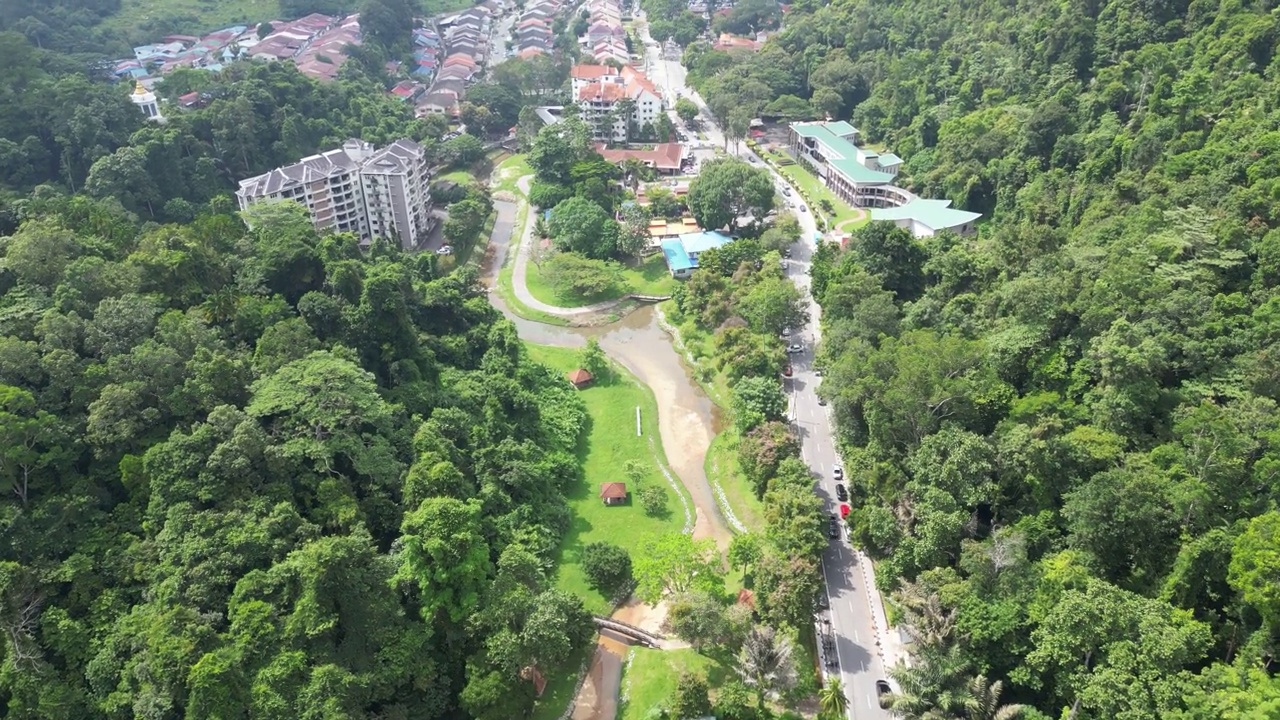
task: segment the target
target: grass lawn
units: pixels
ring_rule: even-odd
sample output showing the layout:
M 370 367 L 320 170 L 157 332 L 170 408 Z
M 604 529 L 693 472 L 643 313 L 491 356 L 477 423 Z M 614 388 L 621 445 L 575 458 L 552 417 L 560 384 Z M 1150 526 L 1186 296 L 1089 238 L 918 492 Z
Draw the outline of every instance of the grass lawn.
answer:
M 830 230 L 847 221 L 852 221 L 842 229 L 848 231 L 869 222 L 869 214 L 865 211 L 854 208 L 838 197 L 815 175 L 807 170 L 783 151 L 766 151 L 762 154 L 772 160 L 779 171 L 804 192 L 808 199 L 807 205 L 810 212 L 821 212 L 821 207 L 812 207 L 824 198 L 830 201 L 835 210 L 835 215 L 830 218 Z
M 540 301 L 553 306 L 571 308 L 614 299 L 630 294 L 658 296 L 669 295 L 673 292 L 678 282 L 670 274 L 661 253 L 642 259 L 639 264 L 623 263 L 618 264 L 619 283 L 613 292 L 597 296 L 588 297 L 570 293 L 561 292 L 550 283 L 538 266 L 531 262 L 528 267 L 527 282 L 531 295 Z
M 521 177 L 533 174 L 533 170 L 529 164 L 525 155 L 517 154 L 508 157 L 499 164 L 496 169 L 496 181 L 492 189 L 496 192 L 502 191 L 514 194 L 521 194 L 517 182 Z
M 605 541 L 619 545 L 634 554 L 646 541 L 667 533 L 680 532 L 686 520 L 681 502 L 661 472 L 654 458 L 654 448 L 665 463 L 657 426 L 657 406 L 652 392 L 619 368 L 615 368 L 616 377 L 611 382 L 591 386 L 581 392 L 591 420 L 589 430 L 577 453 L 584 469 L 585 481 L 572 486 L 567 493 L 572 522 L 563 543 L 556 581 L 558 587 L 579 595 L 593 613 L 606 614 L 612 609 L 609 600 L 590 587 L 580 564 L 580 551 L 587 543 Z M 605 482 L 627 481 L 622 469 L 629 460 L 641 461 L 648 471 L 640 486 L 657 486 L 669 491 L 668 513 L 662 517 L 650 517 L 643 512 L 635 495 L 638 488 L 629 486 L 632 497 L 624 506 L 605 506 L 598 497 L 600 485 Z M 565 373 L 579 367 L 576 350 L 526 344 L 530 358 Z M 636 437 L 635 412 L 639 405 L 643 437 Z M 679 491 L 692 508 L 684 488 Z
M 446 173 L 434 177 L 432 181 L 446 181 L 461 185 L 466 185 L 472 182 L 474 178 L 472 172 L 466 169 L 455 169 Z
M 730 425 L 713 439 L 705 460 L 705 473 L 714 486 L 718 485 L 723 492 L 727 502 L 734 515 L 749 531 L 757 533 L 762 532 L 764 528 L 762 503 L 757 499 L 749 483 L 739 470 L 737 456 L 739 437 L 735 429 Z
M 220 0 L 213 2 L 206 0 L 123 0 L 120 11 L 104 20 L 103 27 L 127 34 L 128 38 L 149 42 L 159 42 L 161 35 L 174 32 L 200 35 L 235 24 L 254 25 L 263 21 L 279 19 L 280 9 L 277 0 Z
M 542 696 L 537 700 L 531 716 L 532 720 L 558 720 L 573 699 L 573 695 L 579 676 L 579 671 L 585 662 L 589 660 L 597 647 L 595 643 L 591 643 L 580 652 L 569 660 L 557 671 L 545 676 L 547 683 Z
M 624 668 L 621 686 L 622 700 L 619 711 L 619 720 L 644 720 L 656 716 L 655 710 L 665 705 L 676 685 L 680 672 L 693 672 L 703 674 L 707 679 L 713 691 L 734 675 L 728 658 L 719 659 L 700 654 L 692 649 L 664 651 L 646 648 L 635 648 Z
M 127 34 L 129 38 L 142 42 L 159 42 L 162 35 L 173 33 L 201 35 L 235 24 L 254 25 L 266 21 L 295 19 L 291 17 L 282 17 L 278 0 L 123 0 L 120 11 L 104 20 L 103 27 Z M 473 4 L 470 0 L 427 0 L 421 5 L 428 15 L 464 9 Z M 359 3 L 352 3 L 350 12 L 354 12 Z

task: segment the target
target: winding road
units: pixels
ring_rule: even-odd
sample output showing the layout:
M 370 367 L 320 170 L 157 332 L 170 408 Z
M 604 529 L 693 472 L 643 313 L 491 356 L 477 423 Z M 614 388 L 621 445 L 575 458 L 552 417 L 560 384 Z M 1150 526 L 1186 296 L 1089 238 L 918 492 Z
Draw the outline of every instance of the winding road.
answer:
M 888 720 L 890 713 L 878 705 L 877 681 L 888 679 L 886 670 L 907 657 L 896 634 L 889 627 L 881 595 L 874 585 L 874 572 L 870 559 L 848 543 L 847 528 L 842 522 L 840 536 L 831 542 L 823 555 L 822 564 L 829 608 L 821 612 L 814 623 L 818 638 L 831 637 L 836 665 L 823 671 L 841 678 L 849 702 L 846 716 L 855 720 Z M 816 392 L 821 379 L 813 363 L 815 346 L 820 340 L 821 309 L 809 292 L 810 259 L 820 236 L 810 212 L 800 212 L 801 240 L 795 247 L 786 272 L 806 298 L 810 320 L 791 337 L 803 346 L 802 352 L 792 356 L 794 375 L 787 382 L 790 418 L 801 441 L 802 457 L 819 478 L 815 489 L 833 515 L 839 512 L 835 492 L 835 468 L 844 466 L 837 449 L 828 408 L 819 404 Z M 663 59 L 660 47 L 653 43 L 646 24 L 639 25 L 646 50 L 646 69 L 665 93 L 668 106 L 672 108 L 679 97 L 688 97 L 700 108 L 699 125 L 713 144 L 724 147 L 725 139 L 701 97 L 687 85 L 687 71 L 679 62 Z M 790 187 L 788 180 L 744 146 L 730 152 L 770 171 L 779 190 Z

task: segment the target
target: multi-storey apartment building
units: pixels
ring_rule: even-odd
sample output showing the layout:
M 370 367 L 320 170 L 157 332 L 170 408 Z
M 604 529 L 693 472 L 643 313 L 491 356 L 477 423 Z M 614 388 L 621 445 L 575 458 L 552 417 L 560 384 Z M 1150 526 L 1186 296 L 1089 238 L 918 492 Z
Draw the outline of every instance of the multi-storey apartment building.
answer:
M 292 165 L 281 167 L 258 176 L 242 180 L 236 194 L 239 206 L 243 209 L 256 202 L 275 200 L 293 200 L 306 207 L 317 229 L 355 233 L 365 245 L 375 237 L 397 239 L 406 250 L 417 247 L 429 232 L 432 222 L 428 164 L 424 149 L 412 140 L 402 139 L 381 150 L 364 141 L 351 139 L 340 148 L 305 158 Z
M 583 119 L 594 131 L 596 140 L 626 142 L 629 132 L 628 120 L 639 128 L 648 123 L 656 123 L 663 110 L 661 95 L 647 76 L 629 65 L 619 69 L 605 65 L 576 65 L 571 70 L 571 86 Z M 629 118 L 613 112 L 623 98 L 632 100 Z

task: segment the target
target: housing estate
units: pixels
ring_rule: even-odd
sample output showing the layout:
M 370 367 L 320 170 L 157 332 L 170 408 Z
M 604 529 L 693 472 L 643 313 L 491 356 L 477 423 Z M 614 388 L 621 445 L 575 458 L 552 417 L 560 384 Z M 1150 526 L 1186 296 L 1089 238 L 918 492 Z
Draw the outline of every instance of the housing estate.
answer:
M 980 214 L 951 208 L 949 200 L 925 200 L 893 184 L 901 168 L 902 160 L 892 153 L 879 153 L 858 144 L 858 130 L 845 121 L 793 122 L 790 126 L 790 148 L 797 158 L 807 162 L 827 186 L 839 197 L 855 207 L 870 208 L 872 219 L 890 221 L 913 232 L 918 237 L 930 236 L 945 230 L 964 234 L 971 233 Z
M 361 140 L 350 139 L 340 148 L 305 158 L 292 165 L 278 168 L 261 175 L 240 181 L 236 196 L 241 210 L 262 201 L 293 200 L 306 207 L 317 229 L 354 233 L 365 246 L 375 237 L 398 240 L 405 249 L 417 248 L 426 237 L 433 223 L 432 208 L 429 190 L 430 173 L 424 148 L 412 140 L 401 139 L 380 150 Z
M 571 91 L 581 111 L 581 117 L 593 130 L 595 139 L 613 142 L 625 142 L 629 136 L 631 123 L 638 127 L 656 122 L 664 110 L 661 95 L 647 76 L 629 65 L 618 68 L 607 65 L 575 65 L 571 71 Z M 630 100 L 630 113 L 615 112 L 624 99 Z

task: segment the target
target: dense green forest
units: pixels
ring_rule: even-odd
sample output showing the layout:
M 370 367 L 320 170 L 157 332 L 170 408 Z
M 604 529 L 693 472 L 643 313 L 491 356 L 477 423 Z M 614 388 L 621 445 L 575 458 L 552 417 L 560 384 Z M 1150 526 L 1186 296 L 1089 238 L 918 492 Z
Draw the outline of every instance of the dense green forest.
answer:
M 727 55 L 695 43 L 685 57 L 713 112 L 744 106 L 850 119 L 867 137 L 907 158 L 902 183 L 925 196 L 944 197 L 987 216 L 976 237 L 913 238 L 904 231 L 873 224 L 855 234 L 847 252 L 825 249 L 814 266 L 814 292 L 824 308 L 824 391 L 835 412 L 857 505 L 851 520 L 860 543 L 876 559 L 880 585 L 894 593 L 894 611 L 918 640 L 915 668 L 900 672 L 895 709 L 906 717 L 965 717 L 996 702 L 1024 704 L 1022 717 L 1123 718 L 1263 718 L 1280 712 L 1273 660 L 1280 626 L 1280 516 L 1277 313 L 1280 302 L 1280 206 L 1275 189 L 1280 87 L 1274 53 L 1280 27 L 1270 2 L 894 2 L 801 0 L 790 7 L 782 30 L 758 55 Z
M 233 215 L 203 214 L 187 225 L 143 225 L 114 203 L 47 193 L 21 204 L 22 227 L 0 243 L 0 467 L 6 488 L 0 559 L 0 701 L 11 718 L 430 718 L 469 715 L 496 720 L 521 716 L 533 701 L 532 672 L 556 669 L 589 642 L 594 631 L 580 599 L 551 588 L 548 580 L 568 518 L 562 490 L 581 475 L 572 451 L 585 424 L 584 407 L 561 376 L 528 361 L 512 325 L 501 319 L 466 268 L 439 278 L 432 256 L 408 256 L 379 243 L 362 255 L 354 236 L 316 236 L 302 208 L 288 204 L 256 208 L 251 232 Z

